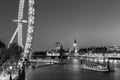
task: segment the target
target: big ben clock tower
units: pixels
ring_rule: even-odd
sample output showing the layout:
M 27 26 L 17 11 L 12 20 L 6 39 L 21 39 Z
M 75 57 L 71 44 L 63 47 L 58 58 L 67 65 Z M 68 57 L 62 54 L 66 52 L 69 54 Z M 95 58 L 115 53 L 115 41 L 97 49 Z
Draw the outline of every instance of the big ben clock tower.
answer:
M 73 48 L 74 53 L 77 53 L 78 51 L 78 47 L 76 39 L 74 39 Z

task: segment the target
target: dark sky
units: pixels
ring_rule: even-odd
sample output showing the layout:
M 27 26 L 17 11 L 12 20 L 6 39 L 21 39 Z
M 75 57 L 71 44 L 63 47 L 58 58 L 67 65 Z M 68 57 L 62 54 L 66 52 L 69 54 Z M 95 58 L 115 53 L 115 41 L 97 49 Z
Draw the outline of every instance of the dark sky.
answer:
M 47 50 L 54 49 L 55 47 L 55 42 L 60 41 L 63 45 L 64 48 L 71 48 L 74 40 L 74 38 L 76 38 L 79 45 L 79 49 L 81 47 L 93 46 L 93 45 L 97 46 L 114 44 L 114 43 L 119 45 L 120 43 L 120 0 L 35 0 L 36 2 L 35 7 L 36 5 L 36 12 L 35 19 L 36 17 L 35 24 L 35 30 L 33 44 L 33 50 Z M 17 15 L 18 11 L 19 0 L 1 0 L 0 5 L 0 37 L 7 45 L 9 41 L 17 26 L 17 23 L 15 23 L 11 20 L 16 19 L 17 19 Z M 25 4 L 25 15 L 23 16 L 26 16 L 27 6 L 27 4 Z M 24 29 L 25 28 L 28 26 L 24 25 Z M 25 19 L 27 18 L 25 17 L 24 17 Z M 27 1 L 29 0 L 25 0 Z

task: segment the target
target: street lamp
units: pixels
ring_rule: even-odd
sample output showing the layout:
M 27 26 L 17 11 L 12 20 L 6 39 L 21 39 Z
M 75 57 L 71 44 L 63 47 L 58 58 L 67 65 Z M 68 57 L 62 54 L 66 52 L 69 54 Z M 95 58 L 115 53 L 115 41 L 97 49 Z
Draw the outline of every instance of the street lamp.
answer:
M 12 74 L 11 76 L 12 66 L 9 67 L 10 71 L 10 79 L 8 80 L 12 80 Z
M 21 70 L 21 69 L 23 65 L 22 66 L 22 62 L 19 62 L 18 64 L 19 70 L 19 74 Z
M 22 63 L 20 62 L 18 63 L 19 69 L 22 67 Z
M 12 66 L 9 67 L 10 71 L 12 70 Z

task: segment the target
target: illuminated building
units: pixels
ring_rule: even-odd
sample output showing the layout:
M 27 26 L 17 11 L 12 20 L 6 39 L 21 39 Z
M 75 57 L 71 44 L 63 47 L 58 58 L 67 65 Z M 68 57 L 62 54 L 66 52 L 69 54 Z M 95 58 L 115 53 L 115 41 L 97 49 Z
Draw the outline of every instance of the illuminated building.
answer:
M 74 39 L 73 48 L 74 53 L 77 53 L 78 51 L 78 47 L 76 39 Z
M 79 56 L 78 49 L 78 45 L 76 39 L 74 39 L 73 48 L 74 55 L 73 53 L 74 56 Z

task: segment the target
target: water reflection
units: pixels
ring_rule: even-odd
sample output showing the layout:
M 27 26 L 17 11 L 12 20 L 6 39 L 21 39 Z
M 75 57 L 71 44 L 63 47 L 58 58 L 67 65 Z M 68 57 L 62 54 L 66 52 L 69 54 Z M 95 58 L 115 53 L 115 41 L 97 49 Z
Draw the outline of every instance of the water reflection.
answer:
M 120 80 L 120 69 L 118 68 L 116 68 L 116 70 L 114 74 L 114 80 Z
M 80 66 L 79 59 L 73 58 L 75 59 L 71 59 L 71 63 L 70 61 L 69 68 L 71 66 L 71 70 L 74 70 L 72 71 L 76 72 L 80 70 Z M 72 63 L 74 65 L 71 65 Z
M 55 65 L 43 67 L 36 69 L 33 70 L 31 69 L 28 70 L 28 77 L 27 75 L 28 79 L 26 80 L 120 80 L 120 61 L 116 60 L 118 61 L 110 61 L 110 64 L 115 65 L 113 66 L 117 69 L 116 70 L 115 72 L 105 73 L 97 72 L 86 70 L 82 70 L 80 67 L 80 63 L 79 59 L 73 58 L 74 59 L 70 59 L 67 64 L 63 65 Z

